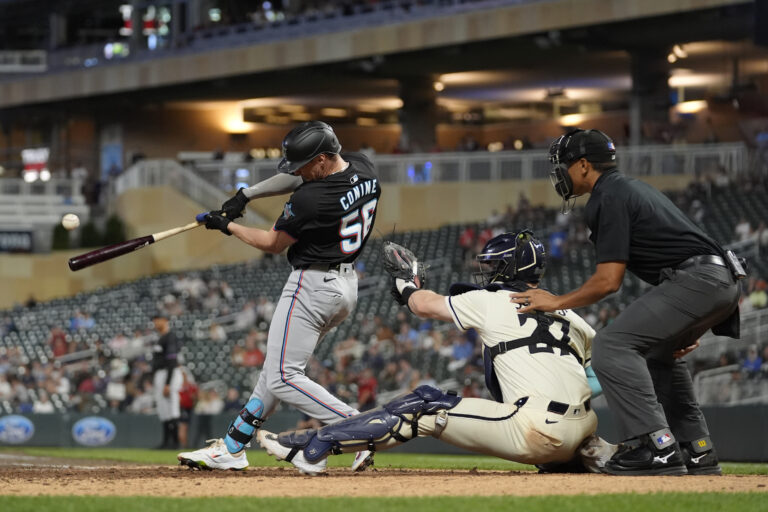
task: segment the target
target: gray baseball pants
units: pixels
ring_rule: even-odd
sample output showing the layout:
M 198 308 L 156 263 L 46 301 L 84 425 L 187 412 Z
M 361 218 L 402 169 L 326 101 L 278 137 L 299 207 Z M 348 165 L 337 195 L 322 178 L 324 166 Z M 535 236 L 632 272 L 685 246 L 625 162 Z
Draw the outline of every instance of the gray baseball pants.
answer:
M 344 403 L 319 384 L 309 379 L 305 374 L 305 369 L 319 341 L 334 327 L 340 324 L 357 305 L 357 276 L 351 264 L 343 264 L 340 270 L 294 270 L 289 276 L 275 310 L 269 331 L 265 361 L 258 381 L 250 398 L 258 398 L 264 405 L 264 419 L 271 414 L 281 400 L 325 424 L 333 423 L 348 416 L 358 414 L 357 410 Z
M 620 433 L 624 440 L 669 427 L 679 442 L 689 442 L 709 435 L 705 419 L 696 400 L 690 374 L 684 361 L 673 359 L 673 351 L 692 344 L 709 329 L 729 317 L 738 305 L 739 289 L 728 268 L 710 264 L 698 264 L 684 270 L 666 269 L 662 271 L 662 282 L 630 305 L 610 324 L 599 331 L 593 341 L 592 365 L 601 384 L 609 406 L 617 420 Z

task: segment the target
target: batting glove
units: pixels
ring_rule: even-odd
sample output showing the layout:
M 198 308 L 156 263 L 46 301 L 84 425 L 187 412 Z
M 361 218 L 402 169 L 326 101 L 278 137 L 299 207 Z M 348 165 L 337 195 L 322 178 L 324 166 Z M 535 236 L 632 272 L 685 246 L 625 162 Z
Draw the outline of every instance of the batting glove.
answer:
M 233 220 L 243 216 L 243 212 L 249 200 L 243 192 L 244 188 L 242 186 L 234 196 L 229 199 L 222 204 L 221 211 L 225 213 L 227 218 Z
M 228 225 L 230 224 L 231 220 L 228 218 L 214 212 L 207 214 L 205 221 L 205 225 L 206 229 L 219 230 L 230 237 L 231 233 L 228 229 Z

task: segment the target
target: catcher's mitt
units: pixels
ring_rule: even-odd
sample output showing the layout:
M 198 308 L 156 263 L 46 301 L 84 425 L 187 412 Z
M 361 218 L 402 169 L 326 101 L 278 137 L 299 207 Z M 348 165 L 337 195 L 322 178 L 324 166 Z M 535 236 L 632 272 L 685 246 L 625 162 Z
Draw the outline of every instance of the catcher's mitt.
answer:
M 423 287 L 426 276 L 426 270 L 424 264 L 419 262 L 417 258 L 412 251 L 398 244 L 386 240 L 383 245 L 383 264 L 385 271 L 393 277 L 413 282 L 419 287 Z
M 401 305 L 406 305 L 406 302 L 397 288 L 396 283 L 397 279 L 412 283 L 417 288 L 424 288 L 426 280 L 426 266 L 418 260 L 412 251 L 396 243 L 385 241 L 383 245 L 383 265 L 386 272 L 393 278 L 392 295 L 395 300 Z

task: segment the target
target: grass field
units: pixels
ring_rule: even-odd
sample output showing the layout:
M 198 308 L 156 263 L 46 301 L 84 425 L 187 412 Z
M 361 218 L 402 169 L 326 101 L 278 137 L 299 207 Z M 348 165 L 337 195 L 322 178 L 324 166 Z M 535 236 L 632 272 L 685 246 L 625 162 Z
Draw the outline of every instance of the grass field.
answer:
M 0 497 L 0 507 L 10 512 L 148 512 L 152 511 L 185 512 L 255 511 L 264 512 L 294 512 L 305 511 L 350 512 L 351 507 L 360 512 L 401 511 L 415 510 L 457 512 L 540 512 L 553 511 L 562 512 L 599 511 L 622 512 L 646 512 L 650 511 L 681 512 L 685 511 L 762 512 L 768 510 L 768 502 L 764 493 L 701 493 L 697 494 L 675 493 L 662 493 L 647 495 L 631 495 L 521 497 L 403 498 L 276 498 L 207 498 L 203 499 L 62 497 Z
M 644 494 L 629 493 L 623 494 L 518 497 L 512 496 L 425 497 L 353 498 L 326 497 L 298 498 L 259 498 L 259 487 L 253 483 L 253 497 L 183 498 L 148 497 L 42 496 L 3 496 L 3 483 L 0 479 L 0 512 L 56 512 L 73 511 L 146 512 L 158 510 L 193 512 L 208 512 L 254 510 L 273 512 L 286 511 L 349 511 L 353 505 L 357 512 L 376 512 L 384 510 L 404 510 L 418 508 L 430 511 L 517 511 L 534 512 L 556 510 L 560 512 L 578 511 L 645 512 L 653 510 L 668 512 L 689 511 L 713 511 L 768 512 L 768 492 L 704 492 L 695 493 L 675 492 Z M 533 467 L 509 462 L 490 457 L 379 453 L 376 462 L 377 468 L 400 468 L 513 471 L 536 471 Z M 5 448 L 0 448 L 0 454 L 24 455 L 68 459 L 103 460 L 162 466 L 174 465 L 176 452 L 132 449 L 38 448 Z M 723 463 L 724 473 L 732 475 L 768 475 L 768 464 Z M 257 449 L 248 453 L 251 466 L 284 466 Z M 351 461 L 351 454 L 332 458 L 330 466 L 347 466 Z M 679 480 L 684 490 L 685 476 Z M 516 480 L 511 477 L 510 482 L 514 485 Z

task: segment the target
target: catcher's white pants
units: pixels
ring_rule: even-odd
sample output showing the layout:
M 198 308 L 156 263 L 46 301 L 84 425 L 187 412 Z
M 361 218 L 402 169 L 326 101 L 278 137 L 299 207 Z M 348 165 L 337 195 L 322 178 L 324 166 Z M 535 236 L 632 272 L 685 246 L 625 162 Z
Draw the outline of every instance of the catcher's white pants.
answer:
M 549 400 L 531 396 L 520 408 L 513 403 L 501 403 L 485 399 L 465 398 L 455 407 L 447 411 L 447 424 L 438 439 L 465 449 L 527 464 L 540 464 L 550 462 L 564 462 L 571 459 L 582 441 L 596 430 L 597 418 L 593 410 L 586 410 L 583 404 L 570 405 L 564 415 L 548 412 Z M 434 436 L 436 415 L 426 415 L 419 419 L 419 436 Z
M 163 390 L 167 380 L 167 369 L 160 369 L 155 372 L 153 380 L 153 387 L 156 404 L 157 415 L 161 422 L 180 418 L 180 399 L 179 392 L 183 383 L 183 378 L 181 369 L 177 367 L 173 369 L 170 384 L 170 392 L 168 397 L 163 395 Z

